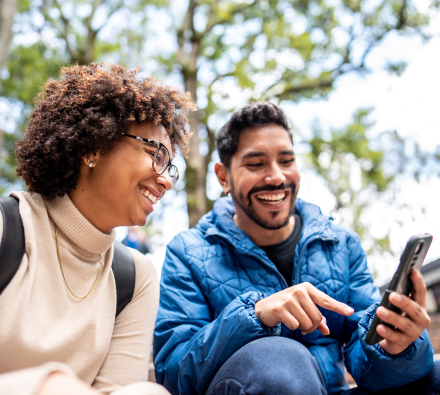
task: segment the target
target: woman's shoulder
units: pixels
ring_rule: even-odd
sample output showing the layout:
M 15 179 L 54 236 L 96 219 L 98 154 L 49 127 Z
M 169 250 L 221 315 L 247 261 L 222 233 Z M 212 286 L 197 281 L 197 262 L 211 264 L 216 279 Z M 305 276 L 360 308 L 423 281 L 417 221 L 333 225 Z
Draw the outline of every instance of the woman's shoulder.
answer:
M 8 195 L 15 197 L 19 202 L 19 210 L 21 218 L 23 223 L 27 222 L 32 221 L 33 225 L 37 226 L 43 218 L 47 217 L 47 211 L 46 202 L 40 194 L 36 193 L 32 193 L 21 191 L 14 191 Z
M 43 198 L 40 194 L 36 193 L 31 193 L 23 191 L 14 191 L 10 192 L 9 196 L 13 196 L 19 200 L 20 204 L 23 203 L 34 208 L 35 209 L 42 209 L 46 210 L 46 206 L 45 202 Z
M 42 213 L 46 214 L 47 212 L 46 206 L 44 200 L 40 194 L 21 191 L 14 191 L 9 194 L 10 197 L 15 197 L 19 202 L 19 211 L 22 222 L 28 221 L 31 217 L 38 213 Z M 0 244 L 3 236 L 4 222 L 3 215 L 0 214 Z

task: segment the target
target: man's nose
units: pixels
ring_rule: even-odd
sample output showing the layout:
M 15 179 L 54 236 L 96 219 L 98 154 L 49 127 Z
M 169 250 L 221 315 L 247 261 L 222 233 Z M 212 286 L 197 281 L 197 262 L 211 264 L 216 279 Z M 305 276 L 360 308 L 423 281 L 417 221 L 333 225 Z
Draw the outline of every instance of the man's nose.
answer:
M 278 185 L 285 182 L 286 178 L 282 170 L 277 163 L 273 163 L 268 169 L 268 171 L 265 177 L 265 182 L 269 184 Z

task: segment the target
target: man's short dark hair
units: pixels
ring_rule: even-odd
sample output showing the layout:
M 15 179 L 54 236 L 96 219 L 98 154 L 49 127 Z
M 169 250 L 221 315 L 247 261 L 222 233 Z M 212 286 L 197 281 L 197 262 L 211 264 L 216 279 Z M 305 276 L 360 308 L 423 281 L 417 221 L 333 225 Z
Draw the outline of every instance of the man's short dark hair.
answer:
M 274 104 L 269 102 L 258 102 L 246 106 L 234 112 L 231 118 L 219 131 L 216 136 L 216 146 L 222 163 L 229 168 L 231 163 L 231 159 L 238 149 L 240 134 L 245 130 L 251 127 L 258 126 L 263 126 L 271 124 L 279 125 L 285 129 L 293 144 L 293 137 L 291 129 L 289 128 L 287 119 L 285 114 L 281 108 Z

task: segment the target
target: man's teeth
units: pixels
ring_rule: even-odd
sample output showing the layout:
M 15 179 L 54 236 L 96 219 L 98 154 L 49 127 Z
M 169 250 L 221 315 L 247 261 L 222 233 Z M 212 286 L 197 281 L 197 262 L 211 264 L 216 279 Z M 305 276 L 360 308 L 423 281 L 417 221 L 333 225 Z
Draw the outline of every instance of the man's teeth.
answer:
M 141 190 L 143 195 L 154 204 L 157 202 L 157 197 L 155 196 L 146 189 L 142 190 Z
M 285 197 L 285 192 L 278 194 L 275 195 L 271 194 L 265 194 L 257 195 L 257 198 L 260 200 L 265 201 L 266 204 L 270 204 L 274 205 L 280 203 Z

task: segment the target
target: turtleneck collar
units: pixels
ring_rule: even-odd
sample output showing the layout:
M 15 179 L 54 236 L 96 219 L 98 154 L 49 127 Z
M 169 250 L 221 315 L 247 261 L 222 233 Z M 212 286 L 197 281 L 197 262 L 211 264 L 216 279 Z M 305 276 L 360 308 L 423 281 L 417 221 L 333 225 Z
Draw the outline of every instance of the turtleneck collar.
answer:
M 75 206 L 67 194 L 62 197 L 57 197 L 50 201 L 46 201 L 46 205 L 49 215 L 58 228 L 64 235 L 69 243 L 76 249 L 89 255 L 102 254 L 110 248 L 115 239 L 115 231 L 113 230 L 108 234 L 104 234 L 90 223 Z

